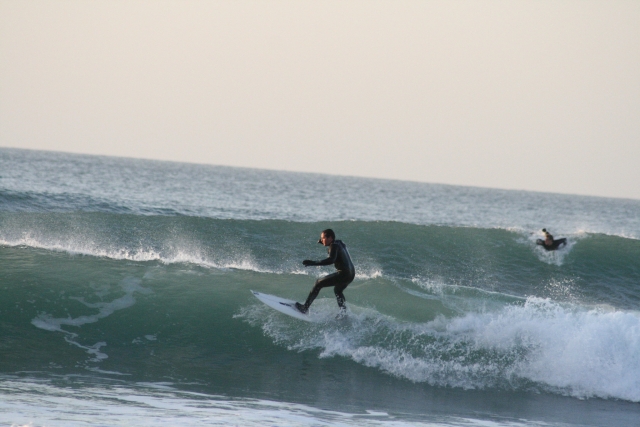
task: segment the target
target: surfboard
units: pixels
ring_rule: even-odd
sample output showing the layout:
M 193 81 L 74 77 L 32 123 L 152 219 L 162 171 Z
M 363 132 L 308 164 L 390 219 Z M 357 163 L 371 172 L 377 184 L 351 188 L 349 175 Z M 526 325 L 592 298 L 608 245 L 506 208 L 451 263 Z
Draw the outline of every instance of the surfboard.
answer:
M 295 318 L 298 319 L 310 322 L 315 322 L 307 313 L 306 315 L 295 308 L 295 301 L 290 300 L 278 297 L 273 295 L 261 293 L 255 291 L 251 291 L 255 297 L 268 306 L 282 313 Z

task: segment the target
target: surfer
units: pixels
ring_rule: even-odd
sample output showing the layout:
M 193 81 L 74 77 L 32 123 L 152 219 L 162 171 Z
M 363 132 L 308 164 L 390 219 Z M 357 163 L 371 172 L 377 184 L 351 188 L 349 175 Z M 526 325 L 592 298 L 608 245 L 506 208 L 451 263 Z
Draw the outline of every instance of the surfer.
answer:
M 546 229 L 542 229 L 545 239 L 537 239 L 536 243 L 542 246 L 545 250 L 549 251 L 558 249 L 562 245 L 568 244 L 566 238 L 554 239 L 553 237 Z
M 296 301 L 295 307 L 302 313 L 307 313 L 310 306 L 319 293 L 322 288 L 333 286 L 335 295 L 342 314 L 346 312 L 345 298 L 343 294 L 344 289 L 352 282 L 355 276 L 355 269 L 345 244 L 340 240 L 335 240 L 335 232 L 331 229 L 327 229 L 322 232 L 318 242 L 328 248 L 329 255 L 326 259 L 319 261 L 305 260 L 302 262 L 304 266 L 322 266 L 334 264 L 337 271 L 321 278 L 317 280 L 304 305 Z

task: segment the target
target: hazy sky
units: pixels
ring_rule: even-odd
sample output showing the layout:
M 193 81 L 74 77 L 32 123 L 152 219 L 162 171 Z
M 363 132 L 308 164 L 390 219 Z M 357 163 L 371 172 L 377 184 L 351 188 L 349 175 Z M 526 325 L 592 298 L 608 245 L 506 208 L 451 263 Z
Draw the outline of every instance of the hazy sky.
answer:
M 503 188 L 634 198 L 640 199 L 640 1 L 449 1 L 131 1 L 57 1 L 0 0 L 0 146 L 348 175 Z

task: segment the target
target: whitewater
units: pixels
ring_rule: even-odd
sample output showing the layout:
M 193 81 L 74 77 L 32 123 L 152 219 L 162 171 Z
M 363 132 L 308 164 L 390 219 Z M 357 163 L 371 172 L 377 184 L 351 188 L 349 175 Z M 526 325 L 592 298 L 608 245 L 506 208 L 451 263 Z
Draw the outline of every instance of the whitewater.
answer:
M 640 426 L 640 201 L 261 170 L 0 148 L 0 424 L 18 426 L 236 425 L 587 426 Z M 318 323 L 298 322 L 259 303 L 250 289 L 302 301 L 317 278 L 332 271 L 332 267 L 304 268 L 300 261 L 327 256 L 316 239 L 329 226 L 347 244 L 357 270 L 356 279 L 345 291 L 349 315 L 345 321 L 335 321 L 337 306 L 331 290 L 323 290 L 311 309 Z M 549 253 L 536 244 L 543 227 L 568 240 L 568 246 Z

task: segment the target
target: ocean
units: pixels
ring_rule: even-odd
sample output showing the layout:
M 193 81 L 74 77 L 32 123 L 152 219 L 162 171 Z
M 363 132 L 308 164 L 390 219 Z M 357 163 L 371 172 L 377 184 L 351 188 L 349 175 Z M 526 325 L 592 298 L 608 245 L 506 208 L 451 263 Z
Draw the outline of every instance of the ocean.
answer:
M 640 200 L 614 199 L 204 165 L 0 148 L 0 424 L 10 426 L 468 426 L 640 426 Z M 316 323 L 301 322 L 268 308 L 251 295 L 252 290 L 303 301 L 317 278 L 332 272 L 333 267 L 303 267 L 302 259 L 324 259 L 327 251 L 316 241 L 324 228 L 332 228 L 349 249 L 358 274 L 345 291 L 349 316 L 336 321 L 338 309 L 332 289 L 323 289 L 311 309 Z M 543 228 L 569 241 L 566 247 L 549 253 L 535 244 Z

